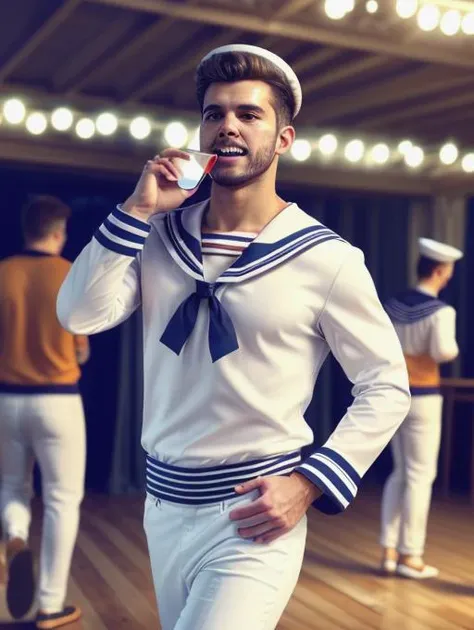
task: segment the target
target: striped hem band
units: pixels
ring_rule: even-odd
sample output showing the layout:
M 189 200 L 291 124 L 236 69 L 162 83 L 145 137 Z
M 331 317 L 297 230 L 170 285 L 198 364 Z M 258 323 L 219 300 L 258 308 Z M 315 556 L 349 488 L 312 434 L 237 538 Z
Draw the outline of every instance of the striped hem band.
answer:
M 155 498 L 175 503 L 191 505 L 198 505 L 211 504 L 236 497 L 235 486 L 262 476 L 289 475 L 301 461 L 301 455 L 298 451 L 287 454 L 235 464 L 203 468 L 184 468 L 166 464 L 148 455 L 146 459 L 146 489 L 148 494 Z

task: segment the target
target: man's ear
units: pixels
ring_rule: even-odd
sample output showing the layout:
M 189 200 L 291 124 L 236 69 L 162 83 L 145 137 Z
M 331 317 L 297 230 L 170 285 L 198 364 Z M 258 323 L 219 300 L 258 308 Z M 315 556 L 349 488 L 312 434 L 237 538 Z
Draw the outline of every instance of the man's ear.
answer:
M 294 127 L 290 126 L 286 126 L 280 130 L 277 142 L 276 151 L 275 151 L 277 155 L 282 155 L 288 152 L 293 144 L 296 134 Z

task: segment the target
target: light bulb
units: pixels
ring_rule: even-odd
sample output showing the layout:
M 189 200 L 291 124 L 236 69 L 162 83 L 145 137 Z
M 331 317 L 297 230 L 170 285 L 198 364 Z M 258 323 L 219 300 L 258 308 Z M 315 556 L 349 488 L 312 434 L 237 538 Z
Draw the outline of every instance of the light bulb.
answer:
M 112 135 L 117 129 L 118 125 L 118 121 L 117 117 L 113 113 L 106 112 L 99 115 L 96 121 L 96 128 L 98 132 L 102 135 L 107 136 Z
M 318 145 L 319 150 L 323 155 L 328 156 L 332 155 L 336 152 L 338 145 L 338 141 L 336 137 L 332 134 L 324 134 L 320 139 Z
M 372 148 L 371 155 L 372 158 L 375 163 L 381 165 L 385 164 L 388 160 L 390 156 L 390 150 L 388 146 L 383 143 L 379 143 Z
M 469 35 L 473 35 L 474 33 L 474 12 L 471 12 L 464 16 L 461 27 L 464 34 Z
M 346 4 L 341 0 L 325 0 L 325 4 L 324 7 L 326 15 L 331 19 L 336 20 L 340 20 L 346 16 L 347 12 Z
M 26 113 L 26 109 L 22 101 L 18 99 L 14 98 L 6 101 L 3 107 L 3 113 L 6 121 L 12 124 L 18 124 L 22 122 L 25 117 Z
M 445 165 L 452 165 L 457 160 L 459 153 L 458 149 L 454 143 L 447 143 L 440 149 L 439 156 L 441 162 Z
M 310 157 L 312 149 L 310 142 L 304 139 L 299 139 L 294 141 L 290 151 L 294 159 L 298 161 L 306 161 Z
M 164 137 L 167 144 L 171 147 L 177 148 L 181 148 L 185 146 L 187 142 L 188 138 L 188 133 L 186 127 L 182 123 L 178 122 L 172 122 L 165 127 Z
M 51 122 L 54 128 L 59 131 L 65 131 L 69 129 L 72 125 L 73 121 L 73 114 L 70 109 L 63 107 L 55 109 L 51 115 Z
M 355 163 L 361 160 L 363 156 L 365 147 L 363 141 L 356 139 L 351 141 L 346 145 L 344 154 L 347 160 L 353 163 Z
M 26 127 L 28 131 L 34 135 L 40 135 L 46 130 L 47 126 L 47 120 L 45 116 L 40 112 L 34 112 L 27 117 L 26 122 Z
M 414 146 L 406 153 L 404 158 L 407 165 L 412 168 L 417 168 L 423 164 L 424 158 L 424 153 L 422 149 L 418 146 Z
M 404 140 L 399 143 L 398 147 L 398 151 L 403 155 L 404 155 L 413 148 L 413 144 L 411 140 Z
M 142 116 L 138 116 L 131 121 L 129 128 L 130 133 L 134 138 L 138 140 L 142 140 L 149 136 L 151 132 L 151 126 L 150 122 L 147 117 Z
M 433 31 L 438 25 L 440 21 L 440 11 L 437 6 L 428 4 L 423 6 L 419 11 L 417 17 L 417 21 L 419 26 L 422 31 L 428 32 Z
M 371 14 L 373 14 L 377 12 L 379 8 L 379 3 L 375 0 L 369 0 L 366 4 L 366 11 Z
M 462 167 L 465 172 L 469 173 L 473 173 L 474 171 L 474 153 L 470 153 L 465 155 L 462 161 Z
M 461 25 L 461 15 L 459 11 L 455 10 L 449 10 L 442 16 L 440 24 L 440 28 L 443 33 L 448 36 L 452 36 L 458 33 L 460 29 Z
M 94 135 L 95 131 L 95 125 L 93 120 L 89 118 L 81 118 L 77 123 L 75 129 L 78 136 L 82 139 L 90 139 Z
M 418 8 L 418 4 L 417 0 L 397 0 L 396 7 L 396 11 L 399 16 L 404 19 L 409 19 L 415 15 Z

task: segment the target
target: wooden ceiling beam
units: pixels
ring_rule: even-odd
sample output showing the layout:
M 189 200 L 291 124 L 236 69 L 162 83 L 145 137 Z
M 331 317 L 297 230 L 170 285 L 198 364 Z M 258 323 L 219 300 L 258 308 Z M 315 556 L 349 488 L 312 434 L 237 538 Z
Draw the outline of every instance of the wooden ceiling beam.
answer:
M 60 6 L 18 50 L 0 67 L 0 83 L 3 83 L 8 76 L 19 66 L 26 61 L 29 56 L 45 41 L 50 37 L 55 30 L 59 28 L 64 21 L 69 18 L 77 7 L 84 0 L 65 0 Z
M 98 67 L 100 67 L 100 61 L 114 44 L 118 40 L 126 33 L 130 26 L 130 17 L 126 15 L 120 14 L 116 19 L 112 21 L 101 35 L 88 43 L 82 50 L 73 56 L 66 59 L 64 64 L 52 78 L 52 88 L 56 91 L 62 91 L 79 81 L 80 77 L 88 76 Z
M 404 102 L 411 99 L 456 88 L 474 82 L 471 73 L 451 71 L 448 76 L 442 74 L 438 67 L 429 67 L 407 72 L 397 77 L 379 82 L 373 87 L 350 94 L 345 93 L 343 97 L 335 97 L 322 102 L 315 113 L 314 122 L 320 124 L 335 121 L 342 118 L 386 106 Z
M 308 80 L 303 83 L 303 92 L 305 96 L 343 80 L 352 78 L 356 76 L 381 67 L 386 64 L 393 64 L 393 59 L 382 56 L 370 56 L 345 63 L 340 67 L 328 71 L 322 74 L 316 76 Z
M 143 47 L 153 41 L 159 41 L 162 36 L 166 34 L 175 22 L 174 18 L 164 18 L 156 21 L 141 32 L 131 39 L 129 43 L 118 52 L 113 54 L 108 57 L 101 63 L 100 62 L 88 72 L 69 85 L 67 92 L 68 95 L 72 95 L 81 91 L 86 85 L 94 80 L 98 77 L 115 69 L 128 58 L 137 52 Z
M 230 42 L 233 38 L 238 36 L 239 31 L 233 30 L 226 30 L 215 37 L 207 41 L 198 48 L 193 48 L 191 56 L 187 57 L 180 63 L 176 63 L 167 70 L 160 73 L 155 77 L 138 86 L 127 95 L 125 102 L 129 103 L 138 101 L 148 94 L 162 88 L 170 82 L 178 78 L 187 72 L 195 69 L 197 65 L 204 55 L 210 50 Z
M 467 91 L 452 97 L 431 101 L 410 107 L 403 107 L 396 111 L 371 117 L 370 119 L 363 123 L 365 128 L 370 129 L 378 129 L 382 128 L 388 124 L 392 124 L 401 121 L 405 121 L 425 115 L 446 110 L 452 107 L 457 107 L 474 104 L 474 91 Z
M 434 62 L 449 66 L 474 68 L 474 56 L 451 52 L 449 46 L 430 45 L 413 43 L 402 43 L 370 35 L 351 32 L 345 30 L 291 21 L 265 18 L 232 10 L 216 8 L 202 5 L 194 7 L 175 3 L 169 0 L 86 0 L 95 3 L 168 16 L 183 20 L 223 27 L 236 28 L 265 35 L 275 34 L 299 41 L 311 42 L 359 50 L 413 60 L 414 59 L 426 62 Z
M 304 55 L 291 64 L 295 73 L 303 74 L 307 69 L 317 69 L 317 67 L 332 61 L 344 53 L 338 48 L 324 47 L 326 48 L 315 50 L 317 51 Z

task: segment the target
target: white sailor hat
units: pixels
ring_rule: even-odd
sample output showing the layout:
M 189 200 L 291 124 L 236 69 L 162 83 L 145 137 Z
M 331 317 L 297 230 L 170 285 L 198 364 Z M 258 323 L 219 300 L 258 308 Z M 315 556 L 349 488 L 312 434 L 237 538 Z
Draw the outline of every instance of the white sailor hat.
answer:
M 285 76 L 291 88 L 293 94 L 295 105 L 293 115 L 293 119 L 299 113 L 302 103 L 302 91 L 300 83 L 295 73 L 289 65 L 281 58 L 277 55 L 263 48 L 255 46 L 243 44 L 233 44 L 222 46 L 212 50 L 207 54 L 203 58 L 200 62 L 198 68 L 205 61 L 214 55 L 232 52 L 240 52 L 247 53 L 262 57 L 273 63 Z
M 422 256 L 440 263 L 448 263 L 457 261 L 463 257 L 463 252 L 455 247 L 426 238 L 419 238 L 418 242 L 419 244 L 419 251 Z

